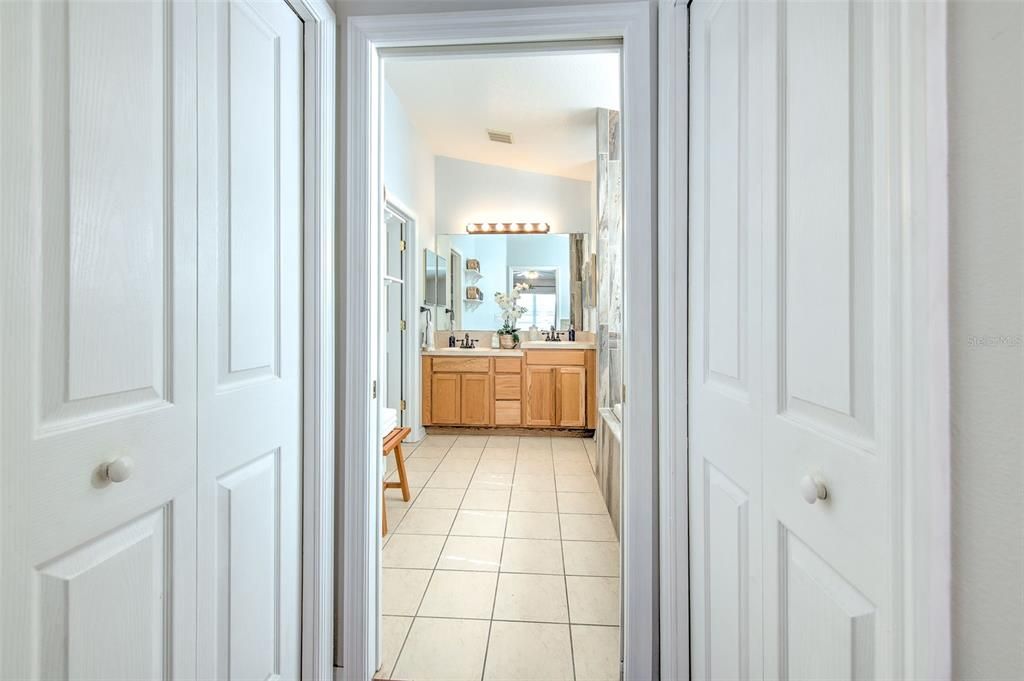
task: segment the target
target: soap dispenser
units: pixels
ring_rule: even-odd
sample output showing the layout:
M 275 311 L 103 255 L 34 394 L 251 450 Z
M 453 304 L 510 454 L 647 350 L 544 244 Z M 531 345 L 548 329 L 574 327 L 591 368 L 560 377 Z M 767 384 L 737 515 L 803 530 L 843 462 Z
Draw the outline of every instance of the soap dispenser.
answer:
M 570 325 L 568 333 L 568 339 L 571 343 L 576 341 L 576 331 L 574 325 Z
M 455 335 L 453 330 L 452 330 L 449 337 L 448 342 L 448 348 L 455 348 L 457 343 Z

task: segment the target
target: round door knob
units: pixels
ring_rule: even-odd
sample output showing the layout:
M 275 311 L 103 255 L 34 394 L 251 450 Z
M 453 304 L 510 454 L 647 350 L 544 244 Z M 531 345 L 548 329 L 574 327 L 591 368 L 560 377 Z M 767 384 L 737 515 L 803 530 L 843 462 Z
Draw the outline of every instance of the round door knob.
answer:
M 102 471 L 105 478 L 111 482 L 118 483 L 125 481 L 131 476 L 134 466 L 134 462 L 132 458 L 127 456 L 121 456 L 102 467 Z
M 820 500 L 825 500 L 828 496 L 828 489 L 824 483 L 808 474 L 803 477 L 800 482 L 800 490 L 802 498 L 809 504 L 813 504 Z

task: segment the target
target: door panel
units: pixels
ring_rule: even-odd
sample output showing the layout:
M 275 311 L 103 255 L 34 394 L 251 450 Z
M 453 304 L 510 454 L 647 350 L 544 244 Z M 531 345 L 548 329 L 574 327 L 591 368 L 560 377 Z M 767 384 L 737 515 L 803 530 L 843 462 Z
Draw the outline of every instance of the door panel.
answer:
M 751 134 L 756 56 L 750 45 L 751 6 L 744 2 L 696 0 L 691 7 L 691 61 L 690 288 L 689 429 L 691 444 L 689 467 L 691 569 L 692 671 L 694 679 L 740 679 L 761 677 L 761 405 L 761 230 L 758 199 L 758 151 Z
M 556 377 L 555 370 L 549 366 L 526 366 L 526 391 L 527 395 L 526 418 L 526 425 L 533 426 L 554 426 L 556 422 L 555 406 L 556 392 Z
M 900 288 L 888 265 L 900 238 L 890 228 L 888 144 L 887 82 L 886 35 L 896 7 L 886 3 L 779 3 L 766 8 L 764 28 L 771 49 L 770 76 L 764 80 L 765 127 L 778 133 L 767 147 L 765 181 L 766 244 L 765 311 L 766 404 L 764 430 L 765 457 L 766 621 L 793 622 L 766 633 L 766 668 L 782 676 L 809 675 L 851 678 L 898 677 L 893 636 L 896 619 L 893 585 L 896 556 L 893 534 L 898 511 L 888 494 L 895 484 L 890 467 L 898 452 L 892 425 L 900 377 L 885 358 L 899 338 L 890 302 L 899 298 Z M 801 497 L 800 484 L 807 475 L 828 487 L 828 498 L 809 505 Z M 792 621 L 814 615 L 818 620 Z M 813 634 L 807 623 L 818 621 Z
M 562 367 L 557 370 L 558 425 L 564 427 L 582 427 L 586 425 L 586 370 L 582 367 Z
M 459 374 L 434 373 L 431 380 L 431 409 L 432 423 L 439 424 L 460 424 L 461 390 L 461 382 Z
M 488 425 L 491 421 L 490 413 L 493 406 L 493 401 L 491 395 L 491 376 L 487 374 L 462 374 L 461 379 L 461 423 L 467 425 Z
M 0 389 L 0 564 L 4 565 L 0 599 L 0 677 L 157 678 L 192 675 L 194 668 L 195 576 L 195 127 L 195 6 L 191 3 L 114 3 L 0 3 L 0 42 L 4 47 L 0 175 L 4 213 L 0 301 L 4 326 Z M 132 461 L 127 479 L 114 484 L 104 475 L 105 465 L 117 458 Z
M 199 530 L 199 677 L 220 679 L 297 678 L 299 673 L 299 574 L 300 546 L 302 189 L 301 176 L 302 23 L 283 0 L 204 2 L 199 9 L 200 139 L 199 344 L 199 515 L 209 519 Z
M 900 380 L 891 363 L 899 334 L 893 306 L 900 298 L 899 281 L 891 271 L 900 238 L 891 228 L 891 133 L 889 64 L 896 62 L 890 31 L 896 23 L 897 5 L 853 2 L 698 2 L 693 3 L 691 89 L 691 382 L 690 391 L 691 591 L 694 678 L 889 678 L 899 676 L 896 607 L 898 509 L 890 497 L 898 441 L 893 424 Z M 815 498 L 815 482 L 827 488 L 826 498 Z

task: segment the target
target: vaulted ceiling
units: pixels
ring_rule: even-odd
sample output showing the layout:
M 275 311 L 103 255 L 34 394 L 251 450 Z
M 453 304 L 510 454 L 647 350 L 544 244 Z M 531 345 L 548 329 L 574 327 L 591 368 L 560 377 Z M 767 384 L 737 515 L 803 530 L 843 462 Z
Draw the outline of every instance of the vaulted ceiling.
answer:
M 549 54 L 429 56 L 385 60 L 385 79 L 399 98 L 408 118 L 434 154 L 483 163 L 589 181 L 594 179 L 596 155 L 595 108 L 620 109 L 620 80 L 619 55 L 613 51 L 592 52 L 554 52 Z M 512 133 L 513 144 L 493 143 L 487 136 L 488 129 Z

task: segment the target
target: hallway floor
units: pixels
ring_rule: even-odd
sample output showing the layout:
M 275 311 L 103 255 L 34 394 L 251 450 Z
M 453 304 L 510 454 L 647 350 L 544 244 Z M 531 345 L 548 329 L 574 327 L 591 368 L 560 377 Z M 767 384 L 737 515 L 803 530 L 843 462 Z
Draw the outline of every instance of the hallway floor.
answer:
M 382 605 L 382 666 L 376 678 L 407 681 L 556 680 L 599 681 L 619 678 L 619 544 L 592 469 L 594 441 L 573 438 L 428 435 L 420 445 L 406 452 L 412 499 L 403 503 L 400 490 L 387 490 L 389 531 L 383 548 Z

